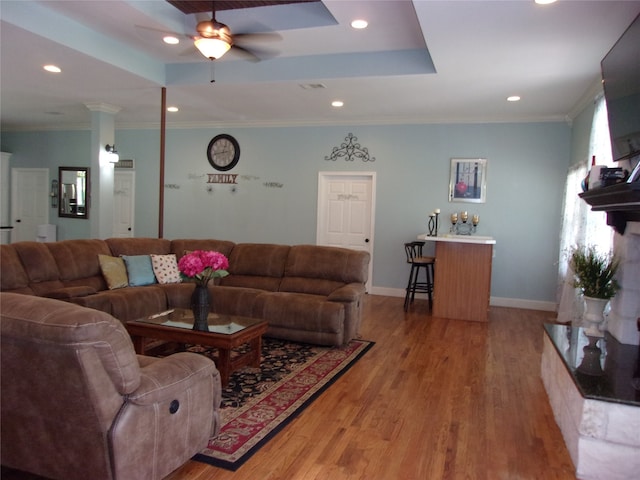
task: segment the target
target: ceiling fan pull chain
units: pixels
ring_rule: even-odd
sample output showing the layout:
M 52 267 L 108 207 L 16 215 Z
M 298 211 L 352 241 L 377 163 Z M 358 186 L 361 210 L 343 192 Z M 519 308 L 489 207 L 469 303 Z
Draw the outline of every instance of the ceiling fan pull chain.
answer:
M 214 61 L 212 58 L 210 61 L 211 68 L 210 66 L 211 72 L 211 78 L 210 83 L 215 83 L 215 74 Z

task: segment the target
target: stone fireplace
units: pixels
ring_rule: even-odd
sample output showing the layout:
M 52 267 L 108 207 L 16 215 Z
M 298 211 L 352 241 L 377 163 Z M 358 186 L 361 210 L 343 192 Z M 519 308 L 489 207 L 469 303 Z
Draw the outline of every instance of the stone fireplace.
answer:
M 638 332 L 638 319 L 640 315 L 640 222 L 627 222 L 623 235 L 616 234 L 614 240 L 614 252 L 621 262 L 620 268 L 617 275 L 621 288 L 617 295 L 610 302 L 611 310 L 609 314 L 607 329 L 617 340 L 624 344 L 640 345 L 640 332 Z
M 614 252 L 620 262 L 617 278 L 622 288 L 611 301 L 604 339 L 589 338 L 581 327 L 555 325 L 545 325 L 541 370 L 541 375 L 556 422 L 561 430 L 579 479 L 608 480 L 624 480 L 637 477 L 640 470 L 640 293 L 640 180 L 587 191 L 580 195 L 595 211 L 607 211 L 607 224 L 615 228 Z M 583 363 L 589 355 L 602 365 L 584 374 Z M 594 350 L 588 348 L 594 342 L 600 349 L 593 357 Z

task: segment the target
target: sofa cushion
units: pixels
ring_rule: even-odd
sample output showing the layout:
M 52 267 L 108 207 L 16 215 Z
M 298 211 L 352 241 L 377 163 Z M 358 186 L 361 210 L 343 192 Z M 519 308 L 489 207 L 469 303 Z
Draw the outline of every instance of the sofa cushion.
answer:
M 87 286 L 77 286 L 73 287 L 66 287 L 48 292 L 44 296 L 48 298 L 63 300 L 69 300 L 73 298 L 79 297 L 83 297 L 97 293 L 95 289 L 91 287 Z
M 171 253 L 170 250 L 171 243 L 169 239 L 149 238 L 110 238 L 105 240 L 113 256 L 132 255 L 166 254 Z
M 229 257 L 229 271 L 230 275 L 221 279 L 220 284 L 226 286 L 253 288 L 276 292 L 280 286 L 280 282 L 283 275 L 288 255 L 291 247 L 286 245 L 264 244 L 247 244 L 237 244 L 233 249 Z
M 180 272 L 178 268 L 177 259 L 175 254 L 160 255 L 150 254 L 153 271 L 159 284 L 180 283 L 181 281 Z
M 109 289 L 111 290 L 125 287 L 129 285 L 127 271 L 124 261 L 121 257 L 114 257 L 110 255 L 98 255 L 98 259 L 102 273 Z
M 365 252 L 336 247 L 331 247 L 308 245 L 292 246 L 287 259 L 285 273 L 280 286 L 280 291 L 306 293 L 322 295 L 328 295 L 336 289 L 347 283 L 365 283 L 368 275 L 369 252 Z
M 290 329 L 342 334 L 344 326 L 344 306 L 338 302 L 328 302 L 324 296 L 292 293 L 274 292 L 260 294 L 255 301 L 253 316 L 267 320 L 270 327 L 284 327 Z
M 36 295 L 42 296 L 51 291 L 63 288 L 64 285 L 60 279 L 60 275 L 57 264 L 54 257 L 47 247 L 45 243 L 28 241 L 12 244 L 18 253 L 20 260 L 29 279 L 29 286 Z
M 17 252 L 12 245 L 0 245 L 0 265 L 2 269 L 2 273 L 0 276 L 0 291 L 9 291 L 17 293 L 33 294 L 33 291 L 28 287 L 29 279 L 24 269 Z
M 111 305 L 111 314 L 123 322 L 140 318 L 167 310 L 167 298 L 162 287 L 159 284 L 104 291 L 99 293 L 99 297 L 107 297 Z
M 154 273 L 151 261 L 150 255 L 123 255 L 122 257 L 126 266 L 129 286 L 139 286 L 150 285 L 156 283 L 156 279 Z
M 89 286 L 98 291 L 108 288 L 103 277 L 98 259 L 99 254 L 110 255 L 110 251 L 104 240 L 96 239 L 78 239 L 53 242 L 45 244 L 55 259 L 60 275 L 60 279 L 63 283 L 65 287 L 70 287 Z

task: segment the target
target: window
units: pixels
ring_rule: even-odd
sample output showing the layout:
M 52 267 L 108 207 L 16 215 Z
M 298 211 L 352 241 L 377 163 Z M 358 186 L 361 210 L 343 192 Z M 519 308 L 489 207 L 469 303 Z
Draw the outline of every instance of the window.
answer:
M 572 246 L 579 245 L 594 245 L 600 252 L 610 252 L 613 246 L 613 229 L 606 226 L 606 212 L 592 212 L 590 206 L 577 195 L 582 191 L 582 182 L 590 170 L 592 156 L 596 156 L 596 163 L 602 165 L 613 166 L 606 106 L 603 95 L 596 102 L 590 135 L 589 156 L 584 162 L 571 166 L 567 175 L 560 242 L 559 275 L 559 303 L 558 320 L 563 322 L 572 321 L 580 315 L 581 310 L 575 290 L 572 286 L 572 280 L 571 275 L 568 271 L 568 253 Z

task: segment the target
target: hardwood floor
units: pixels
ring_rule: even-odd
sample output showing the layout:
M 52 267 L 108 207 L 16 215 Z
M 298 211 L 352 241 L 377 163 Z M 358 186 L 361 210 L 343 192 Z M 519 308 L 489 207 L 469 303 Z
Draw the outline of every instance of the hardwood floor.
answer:
M 542 324 L 553 320 L 553 313 L 506 308 L 492 307 L 488 324 L 432 318 L 426 300 L 417 300 L 407 313 L 403 312 L 403 298 L 368 295 L 366 299 L 361 336 L 377 343 L 359 362 L 237 471 L 233 472 L 190 461 L 164 480 L 230 480 L 249 479 L 328 480 L 356 479 L 395 480 L 467 479 L 472 480 L 575 480 L 574 468 L 552 413 L 540 376 Z M 3 469 L 3 478 L 19 480 L 32 477 L 6 476 Z
M 542 324 L 553 320 L 553 313 L 495 307 L 491 309 L 489 324 L 431 318 L 426 301 L 416 301 L 407 314 L 403 310 L 403 299 L 370 295 L 366 297 L 362 337 L 376 342 L 375 346 L 347 373 L 235 473 L 191 461 L 165 480 L 199 480 L 278 479 L 309 480 L 373 479 L 388 480 L 465 479 L 492 480 L 575 479 L 574 468 L 548 402 L 540 376 L 540 362 L 542 343 Z

